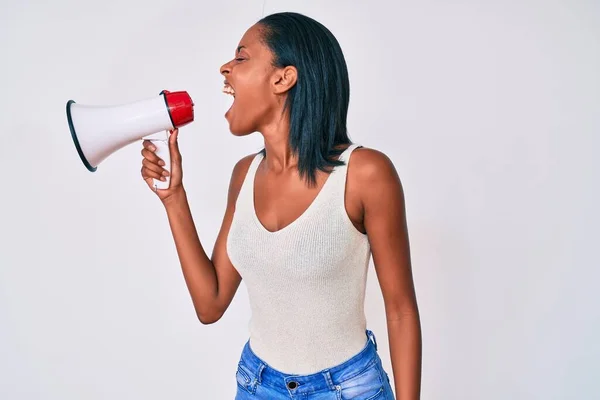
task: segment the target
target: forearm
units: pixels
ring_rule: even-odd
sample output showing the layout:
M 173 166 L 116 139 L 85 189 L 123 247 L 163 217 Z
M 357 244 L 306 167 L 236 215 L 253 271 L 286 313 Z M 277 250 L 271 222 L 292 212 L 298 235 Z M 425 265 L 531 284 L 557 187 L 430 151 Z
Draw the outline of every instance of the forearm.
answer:
M 400 317 L 396 319 L 390 320 L 387 323 L 394 380 L 395 390 L 397 400 L 416 400 L 420 399 L 422 349 L 421 329 L 420 324 L 419 315 L 415 312 Z
M 217 319 L 218 309 L 217 305 L 218 291 L 218 284 L 216 271 L 212 262 L 206 253 L 199 239 L 185 191 L 184 189 L 163 202 L 165 207 L 185 281 L 198 317 L 203 322 L 211 322 Z

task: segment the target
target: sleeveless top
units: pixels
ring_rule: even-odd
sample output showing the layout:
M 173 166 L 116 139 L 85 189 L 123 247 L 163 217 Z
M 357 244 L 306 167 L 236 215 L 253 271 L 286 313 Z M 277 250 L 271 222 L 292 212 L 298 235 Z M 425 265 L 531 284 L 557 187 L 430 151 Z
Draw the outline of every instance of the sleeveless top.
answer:
M 251 312 L 249 324 L 249 344 L 253 352 L 272 368 L 287 374 L 311 374 L 344 362 L 362 350 L 366 342 L 366 319 L 364 308 L 366 281 L 371 250 L 367 235 L 358 231 L 349 219 L 345 207 L 345 188 L 348 162 L 352 151 L 361 145 L 352 144 L 338 157 L 347 164 L 334 167 L 314 200 L 301 216 L 280 230 L 272 232 L 265 228 L 256 215 L 254 204 L 254 185 L 255 173 L 263 155 L 258 152 L 250 165 L 239 193 L 226 245 L 228 256 L 245 283 L 247 288 Z

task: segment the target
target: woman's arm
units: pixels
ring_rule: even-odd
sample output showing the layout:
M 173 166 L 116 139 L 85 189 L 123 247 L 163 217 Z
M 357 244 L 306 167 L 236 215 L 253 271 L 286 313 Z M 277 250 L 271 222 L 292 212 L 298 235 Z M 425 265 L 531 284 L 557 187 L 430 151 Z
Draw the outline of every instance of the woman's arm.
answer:
M 186 193 L 182 186 L 180 190 L 163 201 L 165 207 L 184 277 L 198 318 L 204 324 L 210 324 L 219 320 L 225 312 L 232 300 L 242 279 L 228 257 L 226 247 L 226 241 L 235 208 L 235 203 L 245 176 L 254 155 L 246 156 L 236 164 L 233 170 L 229 187 L 226 209 L 221 228 L 214 246 L 211 259 L 209 259 L 199 239 L 190 209 Z
M 362 149 L 356 152 L 356 179 L 360 181 L 361 195 L 364 212 L 364 225 L 369 238 L 376 272 L 384 300 L 391 358 L 396 396 L 398 400 L 416 400 L 420 398 L 422 345 L 420 321 L 412 274 L 403 189 L 394 165 L 386 155 L 373 149 Z

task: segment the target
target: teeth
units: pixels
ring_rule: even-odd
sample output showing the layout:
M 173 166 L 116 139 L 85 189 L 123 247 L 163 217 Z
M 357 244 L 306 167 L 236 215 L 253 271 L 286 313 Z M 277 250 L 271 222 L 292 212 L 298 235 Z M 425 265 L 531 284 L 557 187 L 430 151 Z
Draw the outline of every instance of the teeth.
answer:
M 235 96 L 235 92 L 231 86 L 227 85 L 222 89 L 223 93 L 229 94 L 233 96 Z

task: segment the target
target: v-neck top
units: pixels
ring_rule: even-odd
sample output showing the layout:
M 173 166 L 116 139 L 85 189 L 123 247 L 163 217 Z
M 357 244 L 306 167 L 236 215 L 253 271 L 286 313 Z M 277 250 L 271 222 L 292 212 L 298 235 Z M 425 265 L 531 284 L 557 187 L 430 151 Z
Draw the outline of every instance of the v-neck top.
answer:
M 365 289 L 371 250 L 367 234 L 358 231 L 347 214 L 345 206 L 345 190 L 348 165 L 352 151 L 361 145 L 352 144 L 339 157 L 346 165 L 335 166 L 312 202 L 299 217 L 285 227 L 273 232 L 263 226 L 256 213 L 254 198 L 254 185 L 256 171 L 263 157 L 261 153 L 257 153 L 250 165 L 239 192 L 226 244 L 228 256 L 245 283 L 247 289 L 251 312 L 249 323 L 249 344 L 253 352 L 272 368 L 287 374 L 311 374 L 344 362 L 361 351 L 366 342 L 366 318 L 364 310 Z

